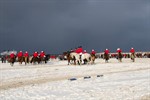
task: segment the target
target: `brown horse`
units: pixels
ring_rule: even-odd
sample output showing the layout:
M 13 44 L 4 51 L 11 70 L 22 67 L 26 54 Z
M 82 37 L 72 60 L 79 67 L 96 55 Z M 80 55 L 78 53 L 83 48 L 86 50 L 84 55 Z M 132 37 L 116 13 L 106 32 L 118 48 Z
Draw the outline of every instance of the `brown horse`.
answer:
M 96 58 L 95 54 L 91 54 L 91 58 L 90 56 L 91 60 L 91 64 L 94 64 Z
M 121 52 L 119 52 L 117 57 L 119 62 L 123 62 L 122 61 L 123 56 Z
M 24 60 L 26 66 L 27 62 L 29 65 L 29 57 L 23 57 L 23 62 Z
M 106 63 L 108 63 L 109 58 L 109 54 L 105 53 L 104 54 L 104 58 Z
M 75 66 L 76 65 L 76 61 L 74 60 L 76 60 L 74 55 L 73 57 L 69 54 L 72 52 L 67 51 L 69 52 L 64 52 L 63 55 L 66 56 L 68 62 L 68 66 L 70 64 L 74 64 L 72 63 L 73 61 Z
M 9 55 L 7 58 L 7 61 L 11 64 L 9 65 L 13 66 L 16 60 L 16 57 L 12 58 L 11 59 Z
M 35 64 L 36 64 L 36 61 L 39 65 L 40 61 L 40 58 L 38 57 L 32 57 L 30 61 L 31 65 L 32 63 Z
M 134 63 L 135 61 L 135 53 L 131 53 L 131 59 Z
M 40 62 L 40 63 L 45 64 L 46 64 L 50 57 L 49 56 L 49 55 L 44 56 L 46 57 L 41 57 L 39 58 Z
M 17 57 L 18 59 L 19 64 L 22 64 L 23 60 L 24 60 L 23 57 L 24 56 L 20 57 Z

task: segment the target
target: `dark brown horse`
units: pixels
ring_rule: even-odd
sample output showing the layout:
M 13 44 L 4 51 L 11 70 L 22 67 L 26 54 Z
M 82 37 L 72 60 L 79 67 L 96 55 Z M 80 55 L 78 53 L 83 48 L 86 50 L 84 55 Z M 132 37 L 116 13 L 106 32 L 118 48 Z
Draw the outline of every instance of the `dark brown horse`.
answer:
M 40 59 L 39 57 L 40 63 L 42 63 L 46 64 L 50 58 L 50 55 L 46 55 L 45 57 L 40 57 Z
M 20 57 L 17 57 L 18 59 L 19 64 L 22 64 L 23 60 L 24 60 L 23 57 L 24 56 Z
M 109 54 L 108 53 L 104 53 L 104 58 L 106 63 L 108 63 L 109 58 Z
M 38 57 L 32 57 L 30 63 L 36 64 L 37 62 L 39 65 L 40 61 L 40 58 Z
M 16 55 L 14 58 L 10 58 L 10 55 L 9 57 L 8 55 L 7 60 L 10 64 L 12 66 L 13 66 L 16 60 Z
M 40 64 L 41 63 L 45 63 L 46 64 L 49 59 L 49 55 L 47 55 L 44 57 L 43 58 L 38 56 L 39 57 L 34 57 L 30 58 L 30 60 L 31 58 L 30 63 L 36 64 L 36 63 Z
M 119 52 L 117 58 L 119 62 L 123 62 L 122 61 L 123 56 L 121 52 Z
M 135 53 L 131 53 L 131 59 L 134 63 L 135 61 Z
M 29 65 L 29 57 L 23 57 L 23 62 L 24 60 L 26 66 L 27 62 Z

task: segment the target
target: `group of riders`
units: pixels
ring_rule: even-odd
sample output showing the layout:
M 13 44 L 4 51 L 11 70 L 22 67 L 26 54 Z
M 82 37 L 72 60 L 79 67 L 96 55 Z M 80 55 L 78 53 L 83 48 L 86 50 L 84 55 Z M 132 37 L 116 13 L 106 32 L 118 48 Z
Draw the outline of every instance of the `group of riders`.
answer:
M 77 49 L 69 51 L 66 53 L 67 58 L 68 62 L 68 66 L 71 62 L 72 61 L 75 65 L 76 63 L 81 64 L 86 64 L 88 62 L 94 63 L 96 57 L 95 53 L 96 55 L 96 52 L 93 48 L 91 52 L 92 53 L 87 53 L 85 49 L 84 52 L 81 46 L 77 48 Z M 119 47 L 116 51 L 117 53 L 117 57 L 116 57 L 120 63 L 121 61 L 122 63 L 123 53 L 122 55 L 122 51 Z M 109 62 L 108 61 L 110 57 L 110 53 L 109 49 L 105 49 L 104 52 L 104 56 L 105 62 Z M 130 51 L 131 55 L 131 59 L 134 63 L 135 59 L 135 52 L 134 48 L 131 48 Z
M 68 51 L 64 53 L 64 56 L 66 56 L 68 61 L 68 65 L 71 64 L 87 64 L 88 62 L 93 63 L 94 63 L 94 62 L 96 58 L 96 52 L 93 48 L 89 54 L 86 50 L 83 50 L 82 46 L 79 46 L 79 47 L 73 50 Z M 11 53 L 7 59 L 8 63 L 9 61 L 12 66 L 13 66 L 13 65 L 16 60 L 17 57 L 17 61 L 21 64 L 23 63 L 21 62 L 25 62 L 25 65 L 30 62 L 31 63 L 35 64 L 37 61 L 38 65 L 40 63 L 47 63 L 48 59 L 49 59 L 46 55 L 44 51 L 42 51 L 39 53 L 36 51 L 34 52 L 32 56 L 31 57 L 27 51 L 23 53 L 22 51 L 21 51 L 16 54 L 13 52 L 11 52 Z M 119 47 L 116 52 L 117 52 L 117 57 L 118 61 L 122 62 L 123 54 L 122 56 L 122 51 Z M 110 57 L 110 53 L 109 55 L 110 51 L 107 49 L 105 49 L 104 52 L 104 56 L 105 62 L 109 62 L 108 61 Z M 134 63 L 135 59 L 135 52 L 134 48 L 131 48 L 130 52 L 131 54 L 131 59 Z
M 116 57 L 120 63 L 121 61 L 122 63 L 123 53 L 122 55 L 122 51 L 119 47 L 116 52 L 117 52 L 117 57 Z M 105 62 L 108 62 L 110 56 L 109 55 L 110 52 L 107 48 L 104 52 L 104 56 Z M 131 55 L 131 59 L 134 63 L 135 59 L 135 52 L 134 48 L 131 48 L 130 51 Z
M 95 53 L 96 55 L 96 52 L 93 48 L 90 54 L 86 52 L 88 51 L 84 50 L 83 50 L 82 46 L 79 46 L 79 47 L 73 50 L 71 49 L 70 51 L 64 52 L 64 54 L 67 58 L 68 62 L 68 65 L 73 63 L 73 64 L 77 65 L 76 64 L 82 65 L 80 64 L 85 64 L 91 61 L 92 61 L 93 64 L 94 62 L 96 57 Z
M 47 59 L 46 55 L 44 51 L 42 51 L 39 53 L 36 51 L 34 52 L 32 56 L 31 57 L 27 51 L 24 53 L 22 51 L 18 52 L 15 56 L 15 53 L 13 52 L 10 53 L 9 58 L 6 59 L 8 59 L 8 63 L 9 61 L 12 66 L 13 66 L 13 65 L 16 60 L 16 57 L 18 61 L 21 65 L 23 61 L 24 63 L 25 61 L 25 65 L 30 62 L 30 63 L 34 63 L 34 65 L 37 61 L 38 64 L 42 62 L 47 63 Z

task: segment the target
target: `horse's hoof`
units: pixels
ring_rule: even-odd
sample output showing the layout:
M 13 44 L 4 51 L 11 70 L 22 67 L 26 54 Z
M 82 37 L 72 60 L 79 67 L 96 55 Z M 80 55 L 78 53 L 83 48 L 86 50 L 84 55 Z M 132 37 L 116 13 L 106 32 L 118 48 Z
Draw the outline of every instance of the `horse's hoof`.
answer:
M 85 76 L 84 79 L 88 79 L 92 77 L 90 76 Z
M 73 81 L 78 80 L 75 78 L 71 78 L 68 80 Z
M 97 77 L 103 77 L 103 75 L 97 75 Z

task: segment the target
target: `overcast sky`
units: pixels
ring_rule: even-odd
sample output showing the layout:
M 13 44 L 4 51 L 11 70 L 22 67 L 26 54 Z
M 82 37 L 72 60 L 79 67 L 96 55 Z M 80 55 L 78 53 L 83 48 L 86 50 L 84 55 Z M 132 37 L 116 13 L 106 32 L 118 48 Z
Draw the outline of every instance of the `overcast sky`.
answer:
M 119 46 L 124 51 L 129 51 L 131 47 L 134 47 L 136 51 L 150 51 L 150 0 L 0 0 L 0 51 L 7 50 L 11 50 L 13 49 L 18 51 L 20 50 L 27 51 L 31 52 L 44 50 L 48 53 L 62 53 L 62 52 L 76 47 L 81 46 L 88 51 L 94 49 L 98 52 L 103 52 L 107 47 L 110 51 L 114 52 Z

